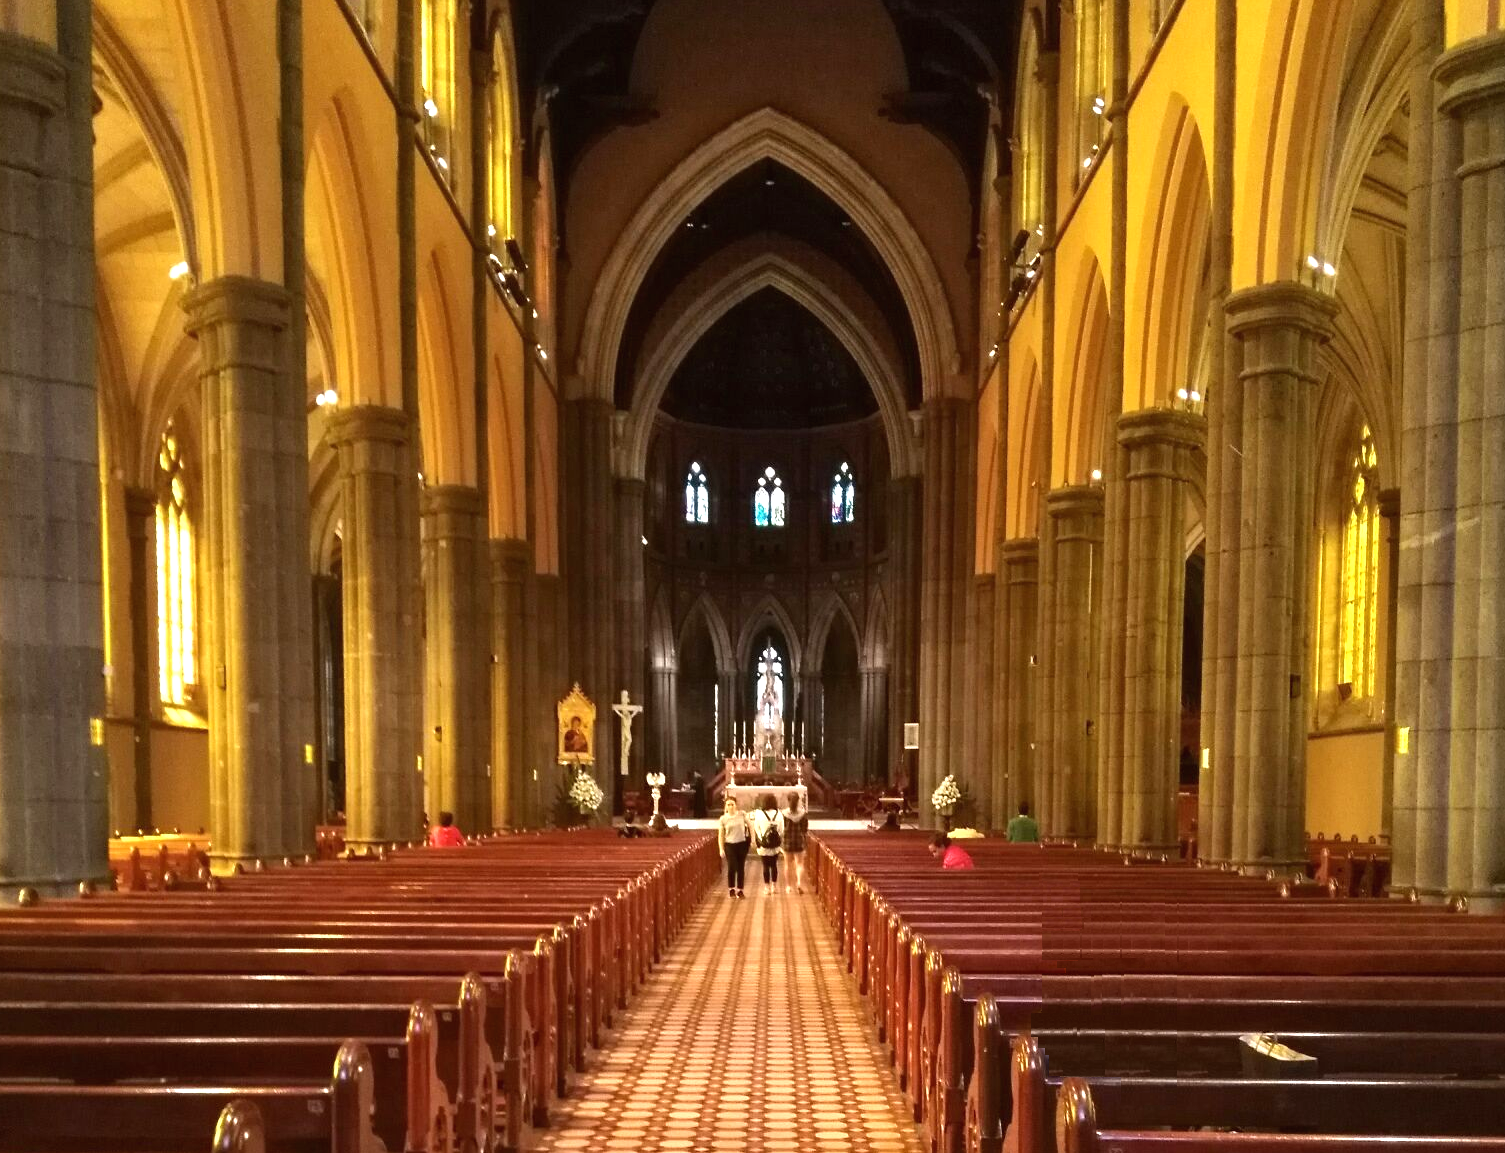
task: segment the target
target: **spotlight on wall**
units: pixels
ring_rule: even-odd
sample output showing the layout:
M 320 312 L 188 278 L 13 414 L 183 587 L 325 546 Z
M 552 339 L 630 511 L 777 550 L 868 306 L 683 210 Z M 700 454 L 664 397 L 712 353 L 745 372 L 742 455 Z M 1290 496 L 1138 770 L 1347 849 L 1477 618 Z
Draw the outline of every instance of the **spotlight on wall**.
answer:
M 1305 262 L 1307 269 L 1314 273 L 1314 278 L 1319 275 L 1329 279 L 1336 276 L 1337 269 L 1332 263 L 1321 258 L 1314 254 L 1309 254 Z
M 998 345 L 994 344 L 990 350 L 988 355 L 990 360 L 996 359 L 999 351 Z
M 190 273 L 190 267 L 187 260 L 176 262 L 168 271 L 168 276 L 171 281 L 177 281 Z
M 1105 114 L 1105 100 L 1103 96 L 1099 95 L 1093 98 L 1092 107 L 1092 112 L 1096 115 L 1101 116 Z
M 315 404 L 319 407 L 329 407 L 337 405 L 339 400 L 336 389 L 330 386 L 315 396 Z
M 488 223 L 487 228 L 487 236 L 490 238 L 495 238 L 497 234 L 497 230 L 494 223 Z
M 1094 483 L 1100 483 L 1104 477 L 1101 469 L 1095 468 L 1090 472 L 1090 480 Z
M 423 106 L 426 113 L 430 118 L 437 118 L 439 114 L 438 106 L 432 98 L 426 98 Z
M 540 359 L 546 362 L 548 359 L 548 354 L 546 349 L 540 344 L 535 346 Z

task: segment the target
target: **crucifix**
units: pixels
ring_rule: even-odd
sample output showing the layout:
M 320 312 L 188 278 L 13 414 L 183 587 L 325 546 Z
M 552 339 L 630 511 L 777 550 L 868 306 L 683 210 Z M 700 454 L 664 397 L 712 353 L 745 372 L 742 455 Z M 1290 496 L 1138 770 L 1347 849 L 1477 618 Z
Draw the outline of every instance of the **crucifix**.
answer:
M 632 743 L 632 723 L 643 710 L 643 706 L 631 703 L 628 691 L 624 689 L 620 694 L 619 702 L 611 706 L 613 711 L 622 722 L 619 771 L 623 777 L 629 774 L 630 751 Z

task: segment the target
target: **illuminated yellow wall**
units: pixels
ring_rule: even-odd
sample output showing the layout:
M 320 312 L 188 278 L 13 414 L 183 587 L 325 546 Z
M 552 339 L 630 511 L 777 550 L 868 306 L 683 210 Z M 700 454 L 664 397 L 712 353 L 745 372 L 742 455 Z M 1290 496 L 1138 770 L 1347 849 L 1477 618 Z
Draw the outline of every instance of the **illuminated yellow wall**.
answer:
M 1307 785 L 1306 830 L 1314 834 L 1320 832 L 1330 836 L 1339 832 L 1346 838 L 1357 834 L 1362 842 L 1381 832 L 1382 769 L 1384 733 L 1376 731 L 1315 737 L 1307 742 Z

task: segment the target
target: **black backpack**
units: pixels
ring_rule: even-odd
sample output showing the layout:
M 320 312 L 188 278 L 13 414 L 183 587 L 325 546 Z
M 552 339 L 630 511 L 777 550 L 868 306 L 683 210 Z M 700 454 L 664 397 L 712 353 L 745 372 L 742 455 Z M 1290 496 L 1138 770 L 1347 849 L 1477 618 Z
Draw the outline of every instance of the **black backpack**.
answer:
M 775 822 L 770 821 L 768 829 L 759 840 L 760 848 L 775 849 L 781 848 L 782 843 L 782 837 Z

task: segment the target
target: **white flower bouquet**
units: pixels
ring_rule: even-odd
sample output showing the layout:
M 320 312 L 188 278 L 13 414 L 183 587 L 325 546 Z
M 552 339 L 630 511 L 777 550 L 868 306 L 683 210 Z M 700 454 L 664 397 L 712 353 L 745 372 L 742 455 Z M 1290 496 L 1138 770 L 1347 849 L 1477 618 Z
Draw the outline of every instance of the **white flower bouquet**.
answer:
M 568 791 L 569 802 L 581 813 L 588 815 L 599 807 L 604 798 L 603 792 L 592 777 L 583 771 L 578 771 Z
M 953 776 L 948 774 L 938 785 L 932 795 L 932 804 L 935 809 L 942 812 L 947 812 L 961 801 L 961 792 Z

